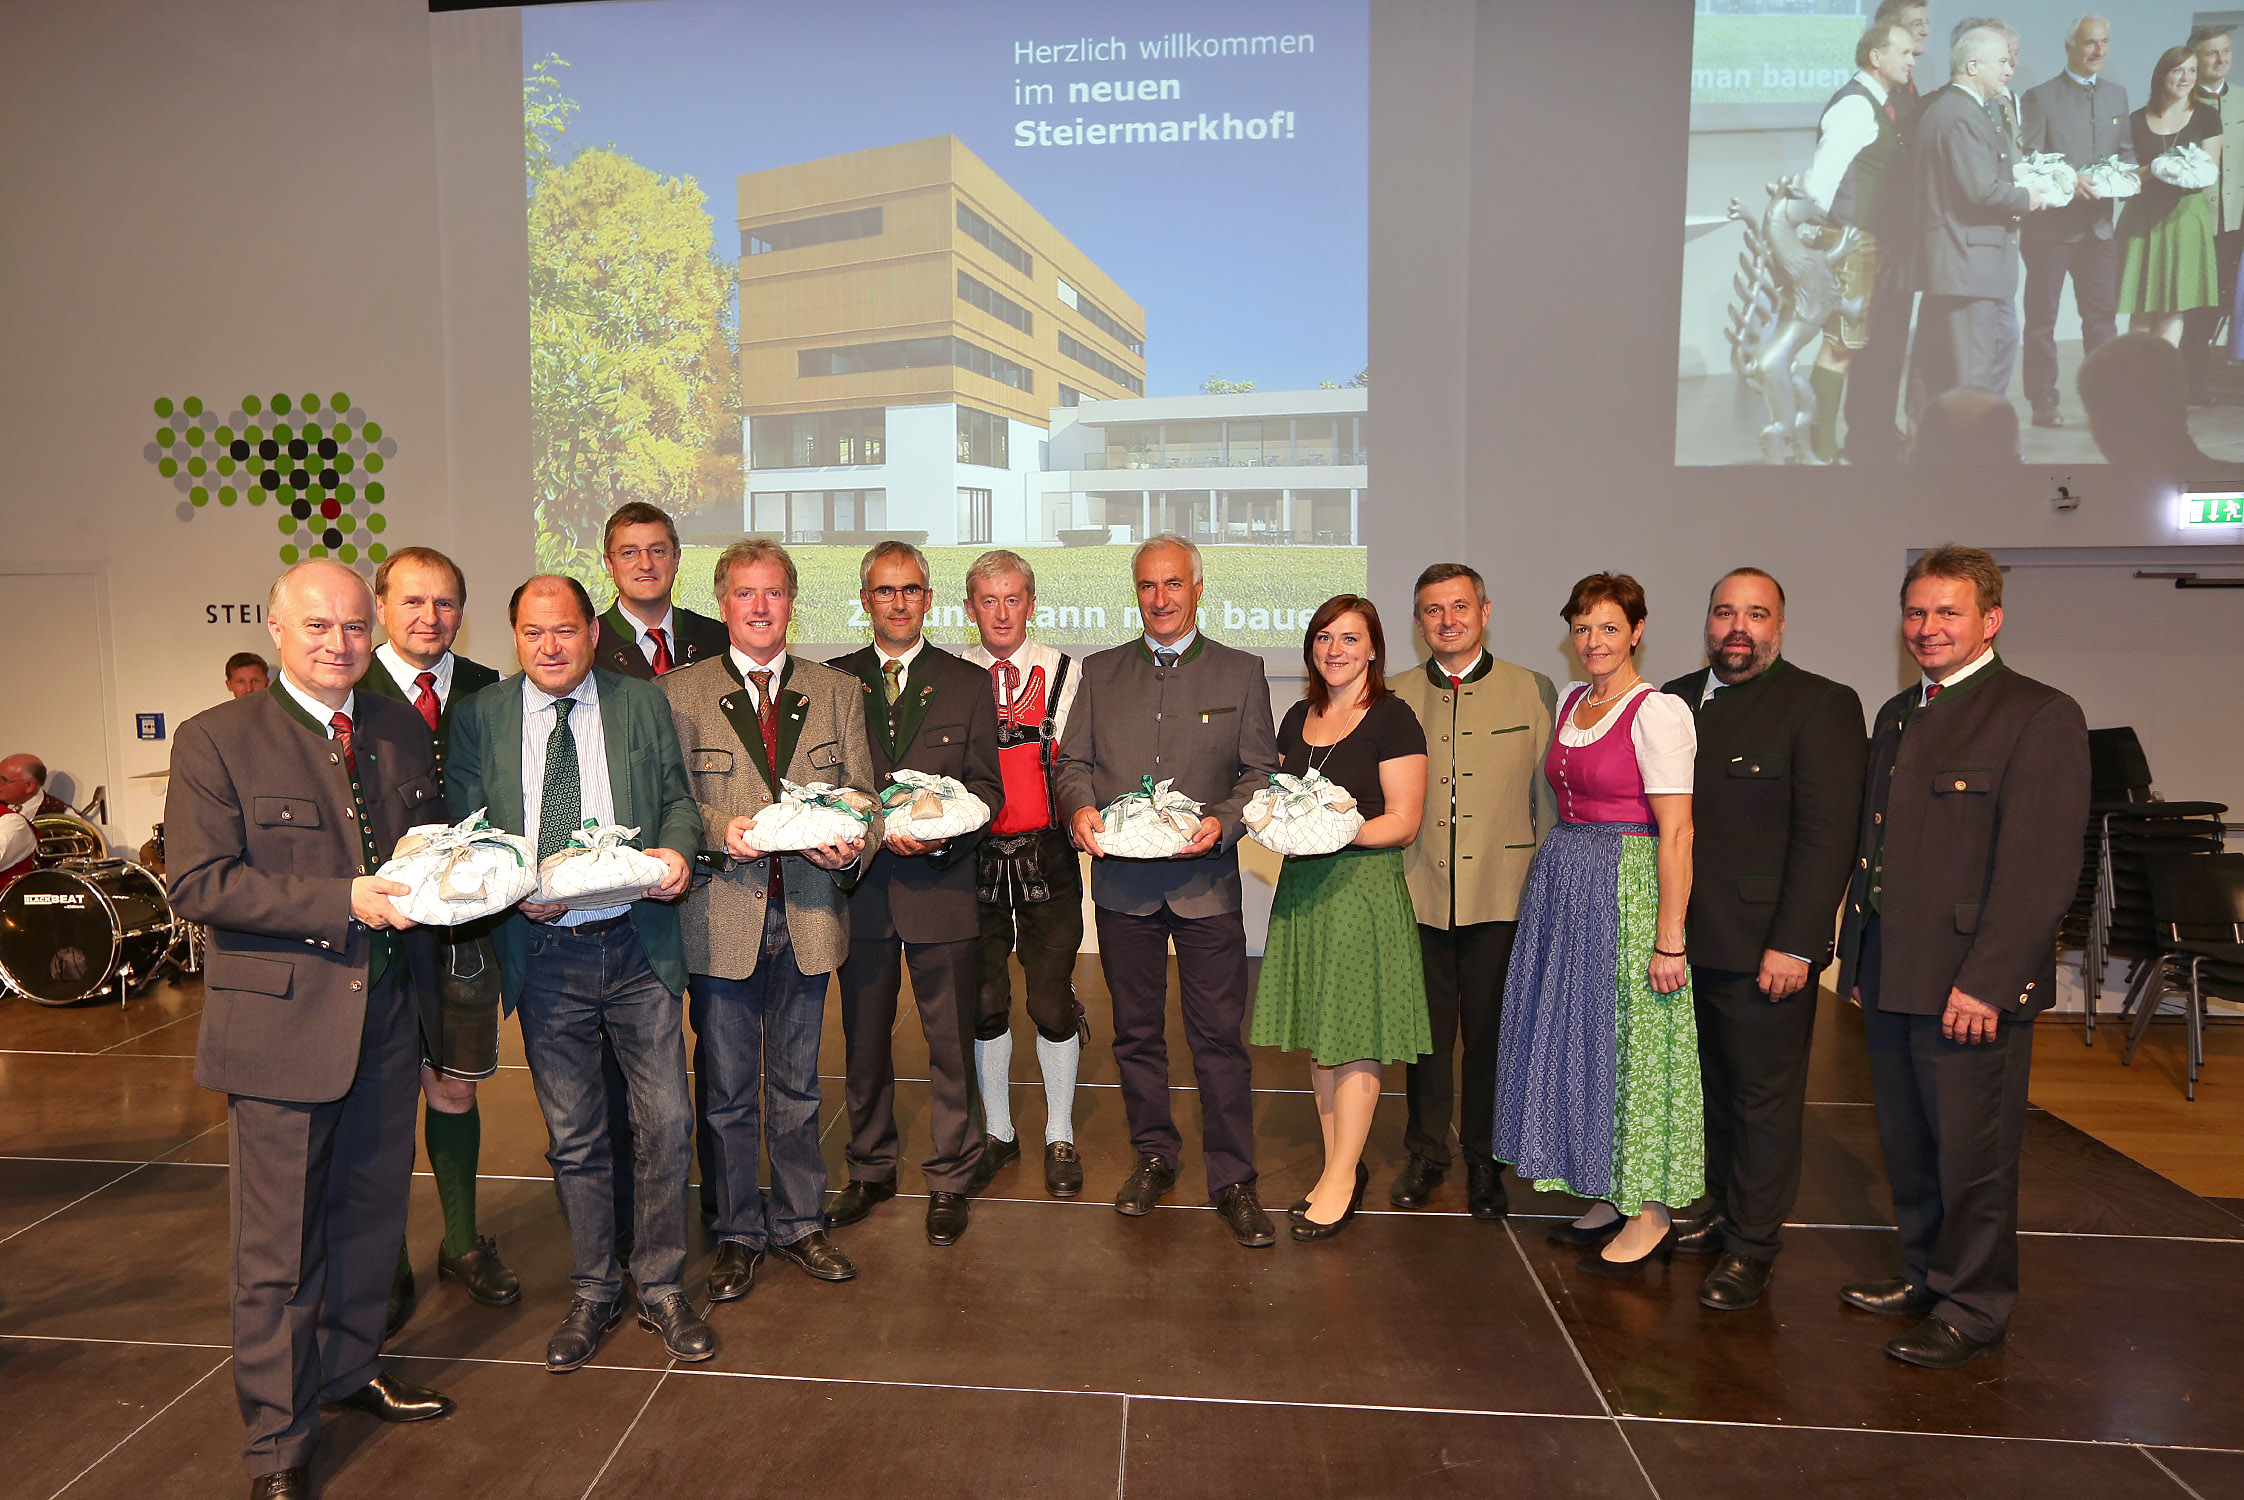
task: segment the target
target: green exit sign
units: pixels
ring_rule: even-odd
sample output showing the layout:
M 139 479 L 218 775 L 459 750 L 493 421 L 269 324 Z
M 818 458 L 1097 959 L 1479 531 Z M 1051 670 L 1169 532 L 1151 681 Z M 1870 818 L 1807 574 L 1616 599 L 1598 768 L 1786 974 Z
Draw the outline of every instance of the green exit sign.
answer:
M 2181 524 L 2185 527 L 2206 527 L 2244 525 L 2244 492 L 2236 493 L 2195 493 L 2182 495 Z

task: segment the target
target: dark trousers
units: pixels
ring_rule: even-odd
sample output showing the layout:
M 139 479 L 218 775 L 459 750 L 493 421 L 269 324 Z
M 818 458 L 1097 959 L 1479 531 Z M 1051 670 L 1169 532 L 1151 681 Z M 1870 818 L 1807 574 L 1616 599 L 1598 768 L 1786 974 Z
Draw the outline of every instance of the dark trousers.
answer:
M 846 1102 L 852 1131 L 846 1154 L 851 1179 L 894 1184 L 898 1174 L 901 1141 L 896 1120 L 893 1038 L 904 968 L 908 965 L 929 1057 L 929 1155 L 923 1163 L 923 1176 L 930 1192 L 964 1192 L 979 1157 L 980 1141 L 970 1117 L 973 1083 L 971 1040 L 978 985 L 977 938 L 925 945 L 890 938 L 854 939 L 839 977 L 846 1050 Z
M 1977 387 L 2003 394 L 2009 386 L 2019 345 L 2017 306 L 2008 299 L 1932 295 L 1923 296 L 1916 343 L 1912 354 L 1913 374 L 1921 372 L 1926 402 L 1957 388 Z M 1913 408 L 1912 421 L 1921 414 Z
M 1844 396 L 1847 454 L 1853 463 L 1900 462 L 1906 444 L 1896 416 L 1907 359 L 1916 295 L 1882 257 L 1865 324 L 1865 343 L 1850 362 Z M 1891 260 L 1906 259 L 1897 254 Z
M 1444 1168 L 1451 1162 L 1449 1138 L 1457 1092 L 1454 1050 L 1462 1033 L 1463 1105 L 1457 1131 L 1467 1157 L 1491 1163 L 1502 1004 L 1509 961 L 1517 929 L 1517 922 L 1490 922 L 1445 929 L 1419 925 L 1432 1048 L 1425 1056 L 1406 1065 L 1408 1116 L 1404 1143 L 1411 1153 Z
M 1074 964 L 1084 938 L 1080 875 L 1073 847 L 1063 843 L 1047 852 L 1044 868 L 1051 892 L 1048 901 L 980 902 L 980 990 L 975 1039 L 993 1040 L 1009 1029 L 1012 999 L 1009 957 L 1018 953 L 1026 979 L 1025 1010 L 1042 1037 L 1056 1043 L 1075 1037 L 1080 1026 L 1080 1009 L 1072 984 Z
M 2076 240 L 2028 244 L 2025 261 L 2023 389 L 2034 412 L 2052 411 L 2059 404 L 2058 367 L 2055 332 L 2064 281 L 2070 275 L 2082 324 L 2084 356 L 2115 336 L 2118 259 L 2117 240 L 2088 235 Z
M 549 1132 L 548 1158 L 570 1236 L 575 1294 L 596 1301 L 614 1301 L 621 1296 L 621 1269 L 616 1261 L 615 1180 L 633 1178 L 633 1240 L 629 1269 L 642 1301 L 652 1304 L 681 1289 L 686 1231 L 685 1198 L 692 1124 L 679 1000 L 655 977 L 631 919 L 627 916 L 581 928 L 534 924 L 518 1013 L 535 1091 Z M 633 1155 L 618 1162 L 609 1123 L 611 1095 L 601 1061 L 604 1036 L 619 1066 L 631 1124 Z
M 1773 1260 L 1781 1248 L 1781 1228 L 1795 1203 L 1801 1170 L 1803 1117 L 1817 997 L 1814 975 L 1801 991 L 1774 1003 L 1758 988 L 1758 974 L 1693 965 L 1691 970 L 1705 1108 L 1708 1187 L 1716 1209 L 1728 1220 L 1724 1249 L 1759 1261 Z
M 420 1026 L 399 966 L 368 995 L 358 1066 L 349 1091 L 338 1100 L 314 1104 L 229 1096 L 233 1375 L 245 1430 L 244 1465 L 251 1477 L 308 1464 L 319 1429 L 319 1406 L 360 1388 L 377 1375 L 389 1290 L 405 1228 L 419 1084 Z
M 1251 1060 L 1243 1035 L 1249 1001 L 1244 920 L 1238 911 L 1188 919 L 1166 908 L 1144 916 L 1094 909 L 1102 966 L 1113 1002 L 1114 1050 L 1134 1148 L 1142 1156 L 1156 1156 L 1173 1169 L 1179 1163 L 1182 1143 L 1171 1108 L 1165 1027 L 1168 945 L 1173 941 L 1177 953 L 1181 1007 L 1199 1087 L 1206 1177 L 1211 1198 L 1231 1186 L 1255 1182 Z
M 1877 923 L 1864 938 L 1861 985 L 1870 1065 L 1883 1158 L 1892 1189 L 1906 1281 L 1940 1298 L 1934 1314 L 1970 1337 L 1984 1341 L 2004 1334 L 2018 1295 L 2018 1179 L 2033 1042 L 2031 1019 L 2004 1014 L 1992 1042 L 1968 1046 L 1943 1039 L 1939 1015 L 1888 1014 L 1875 1008 L 1881 949 Z
M 755 972 L 742 981 L 695 974 L 688 987 L 703 1101 L 699 1118 L 712 1146 L 704 1159 L 705 1185 L 716 1188 L 718 1237 L 757 1249 L 793 1244 L 821 1226 L 827 1174 L 819 1144 L 819 1052 L 828 974 L 805 975 L 796 965 L 782 901 L 770 902 Z M 768 1142 L 772 1183 L 769 1207 L 759 1189 L 759 1150 Z
M 2240 257 L 2244 257 L 2244 230 L 2217 232 L 2215 246 L 2220 292 L 2215 305 L 2193 309 L 2185 313 L 2181 346 L 2186 358 L 2189 382 L 2194 400 L 2204 392 L 2213 355 L 2210 343 L 2223 317 L 2229 314 L 2233 304 Z

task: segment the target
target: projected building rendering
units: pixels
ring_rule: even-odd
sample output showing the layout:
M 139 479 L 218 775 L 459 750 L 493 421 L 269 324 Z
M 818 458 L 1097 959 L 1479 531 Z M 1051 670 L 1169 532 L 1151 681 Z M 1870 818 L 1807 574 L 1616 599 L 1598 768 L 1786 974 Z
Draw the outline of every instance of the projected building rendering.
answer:
M 1036 541 L 1047 442 L 1053 409 L 1143 394 L 1145 315 L 1140 306 L 955 137 L 940 136 L 739 177 L 741 377 L 749 466 L 744 528 L 795 542 L 848 541 L 869 534 L 922 534 L 935 545 Z

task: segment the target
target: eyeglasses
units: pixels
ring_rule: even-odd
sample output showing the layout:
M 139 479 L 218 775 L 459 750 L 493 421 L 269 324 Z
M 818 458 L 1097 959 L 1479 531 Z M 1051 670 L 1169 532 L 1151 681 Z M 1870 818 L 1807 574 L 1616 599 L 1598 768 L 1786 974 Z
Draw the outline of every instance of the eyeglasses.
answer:
M 616 549 L 611 555 L 619 562 L 627 566 L 633 566 L 642 560 L 659 565 L 667 562 L 676 556 L 676 550 L 665 543 L 647 547 L 627 546 Z
M 883 605 L 890 604 L 900 597 L 907 603 L 917 604 L 928 592 L 925 585 L 911 584 L 900 586 L 876 586 L 870 590 L 871 596 L 876 602 Z

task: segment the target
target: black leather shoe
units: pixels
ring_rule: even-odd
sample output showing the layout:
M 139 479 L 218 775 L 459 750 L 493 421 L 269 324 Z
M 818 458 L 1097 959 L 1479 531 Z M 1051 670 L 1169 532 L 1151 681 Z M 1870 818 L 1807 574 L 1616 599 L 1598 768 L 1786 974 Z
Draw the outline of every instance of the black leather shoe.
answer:
M 1676 1253 L 1698 1255 L 1718 1255 L 1724 1250 L 1727 1221 L 1720 1213 L 1713 1213 L 1696 1222 L 1677 1222 Z
M 1508 1215 L 1508 1199 L 1501 1180 L 1501 1166 L 1493 1161 L 1483 1161 L 1468 1157 L 1468 1212 L 1472 1218 L 1485 1222 L 1501 1221 Z
M 1391 1186 L 1387 1199 L 1394 1208 L 1414 1212 L 1423 1210 L 1429 1202 L 1432 1191 L 1445 1179 L 1446 1168 L 1412 1153 Z
M 384 1343 L 394 1338 L 406 1325 L 416 1305 L 416 1284 L 411 1268 L 401 1262 L 390 1290 L 385 1323 Z
M 830 1282 L 848 1281 L 856 1276 L 857 1268 L 823 1231 L 814 1231 L 790 1245 L 774 1247 L 768 1252 L 796 1265 L 806 1273 L 819 1280 Z
M 1240 1245 L 1247 1248 L 1268 1248 L 1276 1243 L 1275 1227 L 1260 1202 L 1258 1193 L 1254 1184 L 1237 1184 L 1218 1194 L 1214 1205 Z
M 445 1254 L 440 1245 L 437 1257 L 439 1281 L 460 1285 L 475 1303 L 487 1306 L 508 1306 L 520 1300 L 521 1288 L 517 1276 L 498 1255 L 494 1238 L 482 1235 L 467 1254 L 456 1257 Z
M 895 1182 L 874 1182 L 851 1179 L 832 1201 L 824 1214 L 827 1228 L 841 1227 L 861 1221 L 879 1204 L 896 1196 Z
M 1638 1257 L 1625 1261 L 1608 1258 L 1600 1251 L 1587 1251 L 1579 1259 L 1577 1268 L 1589 1274 L 1612 1279 L 1626 1279 L 1636 1277 L 1647 1264 L 1655 1260 L 1667 1261 L 1672 1253 L 1677 1232 L 1671 1223 L 1668 1230 L 1655 1245 Z
M 454 1400 L 437 1392 L 388 1375 L 378 1375 L 343 1399 L 326 1404 L 333 1408 L 359 1411 L 386 1423 L 406 1423 L 437 1419 L 450 1415 L 456 1409 Z
M 1928 1369 L 1941 1370 L 1955 1369 L 1975 1358 L 2000 1347 L 2002 1338 L 1983 1342 L 1969 1336 L 1936 1317 L 1927 1317 L 1908 1333 L 1886 1343 L 1885 1352 L 1897 1360 Z
M 1315 1221 L 1308 1217 L 1306 1209 L 1300 1214 L 1292 1216 L 1291 1237 L 1298 1242 L 1309 1243 L 1329 1239 L 1340 1233 L 1358 1213 L 1367 1189 L 1370 1175 L 1367 1167 L 1359 1161 L 1350 1202 L 1338 1220 L 1328 1224 Z
M 250 1500 L 309 1500 L 310 1490 L 307 1467 L 296 1467 L 254 1477 L 250 1481 Z
M 1769 1281 L 1773 1270 L 1773 1262 L 1754 1259 L 1732 1253 L 1724 1253 L 1699 1287 L 1698 1300 L 1702 1306 L 1719 1311 L 1741 1311 L 1751 1307 L 1759 1300 Z
M 956 1243 L 968 1227 L 970 1212 L 970 1199 L 963 1193 L 931 1191 L 926 1216 L 926 1232 L 929 1243 L 936 1246 L 946 1246 Z
M 999 1171 L 1020 1161 L 1021 1152 L 1018 1137 L 1003 1141 L 985 1134 L 978 1159 L 967 1190 L 969 1195 L 980 1193 L 987 1188 Z
M 744 1298 L 752 1289 L 756 1272 L 766 1252 L 735 1241 L 725 1241 L 720 1246 L 708 1277 L 707 1289 L 709 1301 L 713 1304 Z
M 1164 1164 L 1158 1157 L 1147 1155 L 1140 1158 L 1134 1171 L 1116 1196 L 1115 1209 L 1126 1216 L 1142 1216 L 1151 1212 L 1176 1183 L 1176 1169 Z
M 2034 427 L 2052 429 L 2065 427 L 2065 421 L 2060 412 L 2054 408 L 2034 410 L 2030 421 Z
M 1552 1226 L 1546 1233 L 1546 1239 L 1552 1244 L 1572 1248 L 1590 1248 L 1601 1247 L 1620 1233 L 1626 1221 L 1617 1217 L 1594 1228 L 1583 1229 L 1568 1221 L 1562 1221 Z
M 638 1318 L 641 1327 L 660 1336 L 668 1353 L 674 1358 L 687 1363 L 704 1362 L 718 1353 L 718 1341 L 713 1329 L 692 1307 L 682 1293 L 672 1293 L 650 1307 L 642 1301 Z
M 623 1301 L 598 1302 L 577 1296 L 560 1326 L 550 1338 L 546 1354 L 546 1366 L 550 1372 L 559 1373 L 577 1369 L 591 1360 L 607 1333 L 614 1329 L 623 1317 Z
M 1079 1195 L 1084 1185 L 1084 1175 L 1080 1156 L 1073 1142 L 1054 1142 L 1046 1145 L 1044 1167 L 1047 1193 L 1054 1198 L 1069 1199 Z
M 1889 1316 L 1924 1317 L 1937 1305 L 1938 1298 L 1928 1290 L 1912 1286 L 1901 1278 L 1883 1281 L 1847 1284 L 1838 1293 L 1841 1302 L 1866 1312 Z

